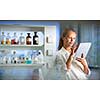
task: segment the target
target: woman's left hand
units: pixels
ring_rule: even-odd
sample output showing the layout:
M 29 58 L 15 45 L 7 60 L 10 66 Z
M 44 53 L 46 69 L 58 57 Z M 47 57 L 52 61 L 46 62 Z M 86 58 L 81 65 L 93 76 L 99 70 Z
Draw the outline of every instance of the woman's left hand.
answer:
M 84 71 L 87 75 L 89 71 L 88 65 L 86 59 L 85 59 L 83 54 L 82 53 L 81 58 L 76 58 L 76 60 L 80 62 L 84 67 Z

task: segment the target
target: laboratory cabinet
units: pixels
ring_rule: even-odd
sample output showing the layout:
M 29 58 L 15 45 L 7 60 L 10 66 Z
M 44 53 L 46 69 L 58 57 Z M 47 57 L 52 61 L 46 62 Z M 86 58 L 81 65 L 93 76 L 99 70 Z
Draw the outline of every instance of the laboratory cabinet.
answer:
M 57 22 L 40 21 L 22 20 L 23 21 L 15 20 L 7 20 L 9 21 L 4 20 L 2 21 L 0 21 L 0 79 L 7 80 L 11 79 L 12 80 L 17 80 L 22 79 L 20 80 L 35 79 L 45 79 L 49 69 L 53 67 L 54 65 L 55 54 L 57 50 L 59 37 L 59 23 Z

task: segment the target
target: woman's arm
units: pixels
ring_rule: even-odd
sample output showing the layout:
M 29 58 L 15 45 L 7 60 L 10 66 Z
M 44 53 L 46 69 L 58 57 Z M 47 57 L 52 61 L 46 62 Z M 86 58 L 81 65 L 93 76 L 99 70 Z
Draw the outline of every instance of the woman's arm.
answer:
M 66 63 L 66 66 L 69 71 L 71 68 L 72 61 L 73 59 L 73 55 L 71 53 Z
M 71 55 L 70 53 L 69 57 L 66 62 L 66 66 L 68 70 L 72 67 L 71 66 L 73 59 L 74 54 L 78 46 L 76 45 L 74 45 L 71 49 Z
M 89 68 L 86 60 L 83 55 L 82 53 L 81 58 L 76 58 L 77 62 L 78 61 L 83 65 L 84 69 L 84 71 L 83 69 L 84 73 L 89 74 Z

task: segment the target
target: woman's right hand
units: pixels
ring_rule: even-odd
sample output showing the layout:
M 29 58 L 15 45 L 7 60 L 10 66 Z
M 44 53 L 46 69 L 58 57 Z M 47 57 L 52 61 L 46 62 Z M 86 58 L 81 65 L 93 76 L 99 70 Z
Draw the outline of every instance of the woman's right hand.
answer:
M 78 45 L 74 45 L 71 49 L 71 52 L 68 59 L 66 63 L 68 71 L 70 68 L 71 70 L 71 65 L 74 55 L 74 54 L 76 51 L 78 47 Z
M 76 44 L 72 46 L 71 50 L 71 54 L 69 55 L 74 55 L 74 54 L 78 48 L 78 44 L 77 46 Z

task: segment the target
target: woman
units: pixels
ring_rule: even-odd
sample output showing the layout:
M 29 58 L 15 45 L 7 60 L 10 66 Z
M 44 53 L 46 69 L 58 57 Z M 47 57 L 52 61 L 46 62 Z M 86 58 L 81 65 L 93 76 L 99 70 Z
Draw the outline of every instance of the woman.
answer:
M 75 44 L 76 36 L 77 36 L 76 32 L 72 29 L 70 28 L 66 28 L 62 34 L 61 38 L 60 39 L 58 50 L 60 51 L 57 52 L 56 59 L 56 68 L 59 74 L 59 78 L 62 79 L 73 79 L 71 80 L 78 79 L 76 80 L 81 79 L 87 79 L 90 74 L 90 72 L 86 59 L 84 58 L 84 54 L 81 55 L 81 58 L 79 58 L 73 59 L 75 51 L 76 51 L 77 47 Z

